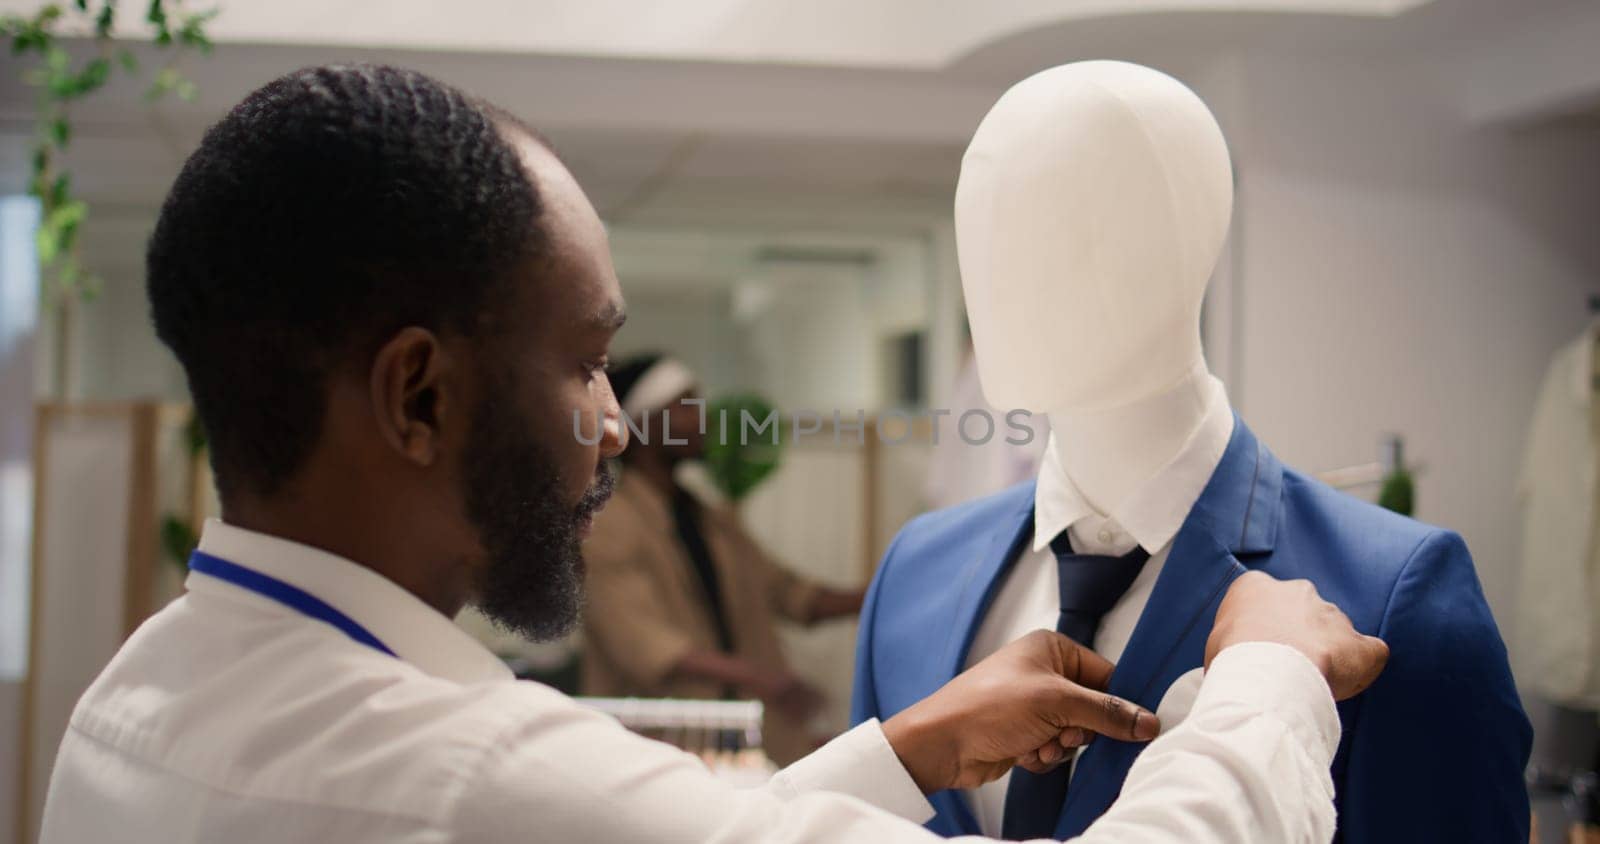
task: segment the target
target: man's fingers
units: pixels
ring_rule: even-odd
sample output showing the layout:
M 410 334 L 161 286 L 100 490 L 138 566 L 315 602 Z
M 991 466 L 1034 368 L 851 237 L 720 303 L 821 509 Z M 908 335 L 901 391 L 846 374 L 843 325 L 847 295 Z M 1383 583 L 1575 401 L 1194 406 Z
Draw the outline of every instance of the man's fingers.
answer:
M 1047 631 L 1053 638 L 1062 655 L 1063 674 L 1066 678 L 1078 684 L 1092 689 L 1103 690 L 1107 688 L 1114 666 L 1111 662 L 1066 636 L 1053 631 Z
M 1039 761 L 1037 755 L 1032 754 L 1025 760 L 1019 760 L 1017 766 L 1025 769 L 1034 774 L 1046 774 L 1056 769 L 1060 763 L 1050 764 L 1045 764 Z
M 1124 741 L 1147 741 L 1155 738 L 1159 733 L 1159 722 L 1154 714 L 1121 698 L 1069 684 L 1065 685 L 1062 706 L 1065 724 Z
M 1377 667 L 1373 672 L 1372 680 L 1376 678 L 1386 666 L 1390 653 L 1388 645 L 1380 638 L 1372 636 L 1363 636 L 1364 639 L 1372 654 L 1372 658 Z
M 1036 774 L 1044 774 L 1072 761 L 1078 749 L 1087 743 L 1092 734 L 1080 728 L 1073 727 L 1065 730 L 1054 740 L 1018 759 L 1016 765 Z
M 1088 744 L 1092 734 L 1081 728 L 1073 727 L 1061 732 L 1057 742 L 1064 748 L 1070 750 L 1080 748 Z
M 1376 681 L 1389 663 L 1389 646 L 1376 636 L 1362 636 L 1363 661 L 1361 666 L 1366 669 L 1355 680 L 1355 688 L 1350 690 L 1349 697 L 1354 697 Z

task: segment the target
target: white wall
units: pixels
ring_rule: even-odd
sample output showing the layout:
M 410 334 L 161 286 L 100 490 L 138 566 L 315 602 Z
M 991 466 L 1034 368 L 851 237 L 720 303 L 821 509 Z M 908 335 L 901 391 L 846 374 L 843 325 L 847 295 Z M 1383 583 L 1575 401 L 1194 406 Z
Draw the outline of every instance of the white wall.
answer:
M 1584 325 L 1587 292 L 1600 289 L 1600 247 L 1592 233 L 1600 215 L 1600 130 L 1579 127 L 1513 131 L 1472 126 L 1452 111 L 1438 79 L 1424 68 L 1364 58 L 1344 61 L 1257 55 L 1242 62 L 1234 111 L 1222 117 L 1235 151 L 1240 189 L 1235 221 L 1241 241 L 1234 294 L 1240 296 L 1235 370 L 1242 414 L 1284 460 L 1304 470 L 1318 470 L 1374 460 L 1384 432 L 1404 434 L 1411 458 L 1428 466 L 1419 480 L 1418 517 L 1462 532 L 1473 552 L 1490 602 L 1510 638 L 1520 524 L 1512 491 L 1534 393 L 1550 354 Z

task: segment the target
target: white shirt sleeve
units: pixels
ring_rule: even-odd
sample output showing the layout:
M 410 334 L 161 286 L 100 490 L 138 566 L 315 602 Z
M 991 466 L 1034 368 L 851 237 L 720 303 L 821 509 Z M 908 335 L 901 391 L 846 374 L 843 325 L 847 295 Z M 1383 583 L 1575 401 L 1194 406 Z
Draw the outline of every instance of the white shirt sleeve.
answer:
M 1320 844 L 1331 841 L 1335 830 L 1334 789 L 1329 768 L 1340 738 L 1340 724 L 1326 680 L 1305 656 L 1283 644 L 1249 643 L 1230 647 L 1216 657 L 1206 675 L 1193 708 L 1182 724 L 1159 737 L 1134 763 L 1115 804 L 1075 841 L 1086 844 L 1269 842 Z
M 935 842 L 943 840 L 917 825 L 933 815 L 874 721 L 864 723 L 777 775 L 765 788 L 740 790 L 713 777 L 694 756 L 626 732 L 610 718 L 575 707 L 543 711 L 500 739 L 481 772 L 464 784 L 455 826 L 464 842 L 506 842 L 536 840 L 647 840 L 665 842 Z M 1281 645 L 1255 644 L 1232 647 L 1215 660 L 1193 710 L 1183 724 L 1156 740 L 1133 765 L 1119 801 L 1078 840 L 1086 844 L 1142 842 L 1169 844 L 1328 842 L 1333 832 L 1332 782 L 1328 770 L 1339 736 L 1338 720 L 1325 680 L 1301 654 Z

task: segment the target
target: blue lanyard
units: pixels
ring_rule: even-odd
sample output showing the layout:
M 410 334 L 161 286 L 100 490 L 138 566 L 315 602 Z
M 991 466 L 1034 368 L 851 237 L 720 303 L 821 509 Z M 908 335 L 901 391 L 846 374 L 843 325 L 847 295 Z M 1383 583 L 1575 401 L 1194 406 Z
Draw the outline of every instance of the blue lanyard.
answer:
M 312 618 L 331 624 L 354 640 L 391 656 L 396 656 L 394 652 L 361 625 L 343 613 L 312 595 L 288 583 L 217 557 L 196 550 L 192 552 L 188 564 L 190 569 L 234 584 L 278 602 Z

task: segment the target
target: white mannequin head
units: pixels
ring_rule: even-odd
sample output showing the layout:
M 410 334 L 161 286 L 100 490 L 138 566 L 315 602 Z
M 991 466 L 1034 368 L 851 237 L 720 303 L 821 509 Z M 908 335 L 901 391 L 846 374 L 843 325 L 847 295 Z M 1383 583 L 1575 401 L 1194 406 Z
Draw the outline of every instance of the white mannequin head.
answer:
M 955 200 L 956 235 L 964 290 L 982 384 L 991 405 L 1051 413 L 1086 411 L 1128 404 L 1167 389 L 1204 364 L 1199 332 L 1202 295 L 1225 238 L 1234 198 L 1228 149 L 1216 121 L 1202 101 L 1183 84 L 1155 70 L 1123 62 L 1093 61 L 1059 66 L 1031 76 L 1006 92 L 982 121 L 964 157 Z

